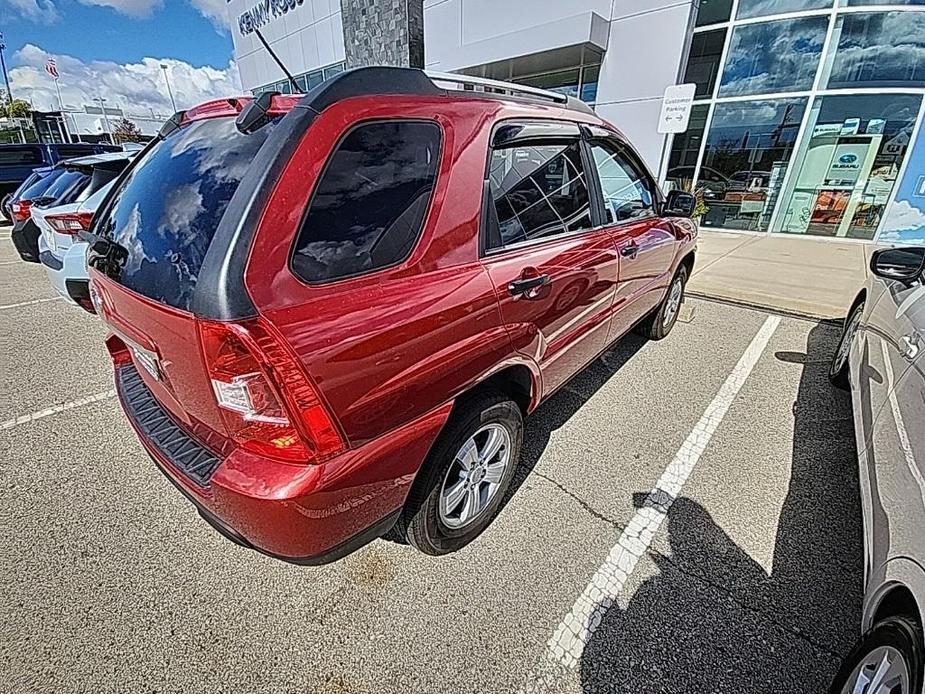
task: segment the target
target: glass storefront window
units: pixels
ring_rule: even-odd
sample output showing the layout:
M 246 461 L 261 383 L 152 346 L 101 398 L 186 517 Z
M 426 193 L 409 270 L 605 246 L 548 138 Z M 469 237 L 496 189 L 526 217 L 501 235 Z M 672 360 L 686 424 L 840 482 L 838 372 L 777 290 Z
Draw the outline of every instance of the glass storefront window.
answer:
M 582 79 L 580 91 L 580 99 L 585 102 L 592 105 L 596 102 L 596 99 L 600 69 L 600 65 L 585 66 L 582 70 Z
M 921 96 L 904 94 L 866 94 L 822 97 L 815 102 L 808 121 L 804 143 L 794 161 L 794 175 L 789 183 L 776 231 L 791 233 L 869 239 L 873 238 L 896 180 L 909 143 L 921 102 Z
M 837 46 L 829 70 L 830 74 L 827 83 L 829 88 L 864 87 L 925 87 L 925 12 L 886 12 L 854 13 L 838 16 L 832 43 Z
M 673 139 L 666 177 L 665 191 L 679 188 L 691 192 L 693 180 L 709 107 L 707 104 L 699 104 L 692 107 L 688 128 L 684 133 L 676 134 Z M 705 179 L 702 174 L 701 180 Z
M 732 0 L 701 0 L 699 6 L 696 21 L 696 26 L 699 27 L 724 22 L 729 20 L 731 14 Z
M 515 79 L 523 84 L 540 88 L 547 89 L 575 97 L 579 96 L 580 68 L 575 68 Z
M 737 26 L 733 34 L 718 96 L 751 95 L 790 91 L 808 90 L 812 87 L 828 24 L 828 18 L 823 15 Z
M 711 97 L 717 77 L 726 33 L 725 28 L 711 31 L 699 32 L 693 35 L 684 81 L 686 83 L 694 82 L 697 86 L 695 98 Z
M 925 5 L 925 0 L 841 0 L 840 5 L 843 6 L 853 7 L 866 6 L 875 6 L 892 5 L 896 6 L 911 5 Z
M 744 19 L 781 14 L 809 10 L 830 8 L 833 0 L 739 0 L 736 19 Z
M 701 220 L 701 225 L 748 230 L 766 231 L 775 207 L 807 101 L 804 97 L 783 99 L 724 103 L 716 104 L 706 144 L 701 171 L 696 187 L 703 190 L 703 200 L 707 209 Z

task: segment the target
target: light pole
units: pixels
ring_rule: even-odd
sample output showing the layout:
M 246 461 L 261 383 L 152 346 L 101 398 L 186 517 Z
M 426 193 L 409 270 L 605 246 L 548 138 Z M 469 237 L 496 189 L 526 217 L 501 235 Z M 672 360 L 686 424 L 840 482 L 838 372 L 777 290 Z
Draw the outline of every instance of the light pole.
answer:
M 108 99 L 101 97 L 94 97 L 92 100 L 99 103 L 106 127 L 107 134 L 110 141 L 110 144 L 114 144 L 114 141 L 111 127 L 106 110 L 105 103 Z
M 0 31 L 0 66 L 2 66 L 2 70 L 7 92 L 8 100 L 11 104 L 13 99 L 3 52 L 6 48 L 6 46 L 3 40 L 3 35 Z
M 177 111 L 176 103 L 173 95 L 168 74 L 168 65 L 161 62 L 160 67 L 164 73 L 166 83 L 169 96 L 172 104 L 173 112 L 176 113 Z

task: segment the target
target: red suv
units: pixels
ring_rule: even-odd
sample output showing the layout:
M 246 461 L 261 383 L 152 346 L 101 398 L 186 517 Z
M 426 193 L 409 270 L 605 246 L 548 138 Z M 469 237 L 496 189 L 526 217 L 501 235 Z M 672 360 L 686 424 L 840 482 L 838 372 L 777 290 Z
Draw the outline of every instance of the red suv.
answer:
M 663 338 L 675 323 L 694 260 L 693 197 L 675 190 L 666 199 L 623 136 L 581 103 L 553 92 L 402 68 L 364 68 L 339 74 L 304 96 L 270 95 L 210 102 L 175 116 L 121 177 L 94 220 L 90 258 L 93 303 L 112 331 L 108 341 L 122 408 L 154 461 L 218 531 L 241 544 L 289 561 L 314 564 L 333 560 L 392 529 L 430 555 L 452 552 L 478 536 L 498 511 L 519 461 L 524 417 L 634 325 L 653 340 Z

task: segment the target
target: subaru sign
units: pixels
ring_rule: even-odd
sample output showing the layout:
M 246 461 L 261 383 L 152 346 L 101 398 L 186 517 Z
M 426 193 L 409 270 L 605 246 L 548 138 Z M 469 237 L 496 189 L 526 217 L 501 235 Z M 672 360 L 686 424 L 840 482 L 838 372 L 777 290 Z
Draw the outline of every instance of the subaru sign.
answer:
M 839 162 L 843 164 L 852 164 L 856 162 L 858 158 L 857 154 L 851 153 L 846 153 L 839 157 Z

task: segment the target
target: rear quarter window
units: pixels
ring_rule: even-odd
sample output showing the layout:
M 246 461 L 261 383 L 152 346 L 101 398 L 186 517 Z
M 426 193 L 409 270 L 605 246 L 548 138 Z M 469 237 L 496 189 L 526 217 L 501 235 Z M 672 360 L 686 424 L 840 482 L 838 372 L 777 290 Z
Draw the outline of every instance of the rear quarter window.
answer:
M 434 122 L 408 120 L 363 123 L 351 130 L 336 147 L 319 180 L 296 239 L 291 264 L 293 272 L 304 281 L 311 283 L 331 281 L 370 272 L 399 263 L 410 255 L 423 227 L 435 184 L 442 136 L 440 127 Z

